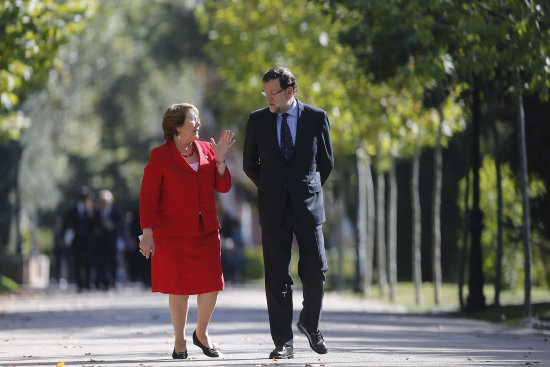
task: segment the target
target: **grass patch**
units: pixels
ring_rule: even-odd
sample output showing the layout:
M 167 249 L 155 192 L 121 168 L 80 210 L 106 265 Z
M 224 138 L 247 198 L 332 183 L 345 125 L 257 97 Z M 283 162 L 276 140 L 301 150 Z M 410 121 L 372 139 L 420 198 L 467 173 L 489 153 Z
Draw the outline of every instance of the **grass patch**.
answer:
M 502 305 L 498 308 L 493 305 L 488 306 L 485 310 L 473 312 L 464 312 L 456 313 L 457 316 L 471 318 L 479 320 L 483 320 L 506 325 L 513 326 L 519 326 L 526 317 L 526 310 L 524 304 L 516 304 L 514 305 Z M 532 303 L 532 315 L 536 318 L 546 318 L 550 317 L 550 302 Z
M 500 297 L 501 306 L 497 308 L 493 305 L 494 297 L 494 287 L 490 285 L 485 285 L 483 290 L 487 306 L 485 310 L 473 312 L 460 311 L 460 303 L 458 299 L 458 288 L 457 284 L 446 283 L 442 285 L 440 306 L 435 304 L 435 291 L 432 283 L 422 283 L 422 293 L 423 305 L 417 305 L 415 299 L 415 288 L 412 282 L 400 282 L 397 286 L 397 294 L 395 304 L 404 305 L 409 312 L 418 313 L 423 313 L 440 311 L 448 312 L 456 316 L 488 321 L 513 326 L 519 326 L 526 316 L 523 292 L 519 291 L 502 291 Z M 550 294 L 547 288 L 535 287 L 531 290 L 532 300 L 532 316 L 538 318 L 550 318 Z M 382 296 L 376 284 L 371 290 L 372 297 L 369 298 L 389 303 L 389 296 Z M 466 303 L 468 292 L 467 285 L 463 289 L 464 304 Z
M 16 282 L 9 278 L 3 275 L 0 275 L 0 293 L 11 292 L 16 292 L 19 290 L 19 286 Z

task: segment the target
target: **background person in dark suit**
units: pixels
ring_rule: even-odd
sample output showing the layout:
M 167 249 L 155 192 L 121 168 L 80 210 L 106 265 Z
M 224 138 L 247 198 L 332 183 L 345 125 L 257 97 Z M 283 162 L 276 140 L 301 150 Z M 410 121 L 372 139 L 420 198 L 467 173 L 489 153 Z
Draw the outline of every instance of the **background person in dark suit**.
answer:
M 329 122 L 325 111 L 305 104 L 296 99 L 297 86 L 296 79 L 288 69 L 275 66 L 263 75 L 263 93 L 269 106 L 251 113 L 247 123 L 243 157 L 243 169 L 257 187 L 265 274 L 265 283 L 271 334 L 276 347 L 270 354 L 270 358 L 293 358 L 292 305 L 293 282 L 290 271 L 292 242 L 295 235 L 299 248 L 298 270 L 303 286 L 303 307 L 296 327 L 307 336 L 311 347 L 316 353 L 325 354 L 327 350 L 319 325 L 327 266 L 322 228 L 325 217 L 322 188 L 334 166 Z
M 63 224 L 64 241 L 67 246 L 70 246 L 72 257 L 74 264 L 76 285 L 79 292 L 90 287 L 91 247 L 93 236 L 94 212 L 91 193 L 87 187 L 82 187 L 76 205 L 68 210 L 65 214 Z
M 107 190 L 100 190 L 99 195 L 98 207 L 95 216 L 95 225 L 96 237 L 93 249 L 93 256 L 96 273 L 95 284 L 96 288 L 106 290 L 115 287 L 118 267 L 118 261 L 117 257 L 118 251 L 118 239 L 123 235 L 123 222 L 122 213 L 118 206 L 114 203 L 114 197 L 111 191 Z

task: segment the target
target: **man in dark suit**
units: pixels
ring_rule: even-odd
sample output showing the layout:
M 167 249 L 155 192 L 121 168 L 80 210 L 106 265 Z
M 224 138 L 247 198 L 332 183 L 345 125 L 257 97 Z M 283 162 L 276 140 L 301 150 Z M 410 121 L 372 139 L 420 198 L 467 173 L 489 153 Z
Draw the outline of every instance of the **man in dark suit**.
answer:
M 263 75 L 263 92 L 269 107 L 251 113 L 247 123 L 243 157 L 243 169 L 258 189 L 258 207 L 262 232 L 262 241 L 265 275 L 265 284 L 271 333 L 275 346 L 269 357 L 278 359 L 294 357 L 292 323 L 293 309 L 292 298 L 293 282 L 290 270 L 293 234 L 296 238 L 299 249 L 298 271 L 303 287 L 303 307 L 296 327 L 307 336 L 311 349 L 323 355 L 327 350 L 319 325 L 327 266 L 322 228 L 325 217 L 322 188 L 334 166 L 329 122 L 325 111 L 305 104 L 296 99 L 297 86 L 296 79 L 288 69 L 276 66 Z
M 96 288 L 106 290 L 110 288 L 115 288 L 118 265 L 118 241 L 122 234 L 123 230 L 122 213 L 118 206 L 114 202 L 114 197 L 111 191 L 107 190 L 101 190 L 99 194 L 99 199 L 98 208 L 95 215 L 95 227 L 96 235 L 93 256 L 96 273 L 95 284 Z
M 76 284 L 79 292 L 85 289 L 90 289 L 90 278 L 91 258 L 92 252 L 91 247 L 93 232 L 94 213 L 91 193 L 87 187 L 82 187 L 76 205 L 68 210 L 65 214 L 63 224 L 64 241 L 66 246 L 70 246 L 73 262 L 72 266 L 74 267 Z

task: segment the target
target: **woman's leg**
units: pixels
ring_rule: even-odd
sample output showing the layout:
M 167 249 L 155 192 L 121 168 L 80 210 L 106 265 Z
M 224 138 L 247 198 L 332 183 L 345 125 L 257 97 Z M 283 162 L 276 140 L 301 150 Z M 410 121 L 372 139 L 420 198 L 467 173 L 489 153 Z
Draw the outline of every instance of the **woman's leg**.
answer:
M 186 325 L 189 303 L 189 295 L 177 295 L 169 294 L 169 305 L 172 322 L 175 334 L 175 343 L 174 347 L 176 352 L 182 352 L 186 351 L 185 325 Z
M 207 293 L 197 295 L 198 316 L 197 323 L 196 334 L 200 342 L 205 346 L 212 348 L 213 346 L 209 338 L 207 328 L 216 305 L 217 298 L 219 291 Z

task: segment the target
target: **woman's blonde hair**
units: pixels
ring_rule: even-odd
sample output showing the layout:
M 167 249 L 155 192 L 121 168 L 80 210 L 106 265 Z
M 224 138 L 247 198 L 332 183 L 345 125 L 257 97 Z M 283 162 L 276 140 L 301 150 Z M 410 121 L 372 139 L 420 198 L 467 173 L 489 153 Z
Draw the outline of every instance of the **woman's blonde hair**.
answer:
M 174 104 L 168 107 L 164 113 L 163 118 L 162 124 L 162 128 L 164 133 L 164 137 L 166 141 L 172 140 L 174 136 L 178 135 L 176 128 L 183 125 L 189 109 L 193 110 L 198 117 L 199 112 L 197 108 L 193 105 L 188 103 L 180 103 L 178 104 Z

